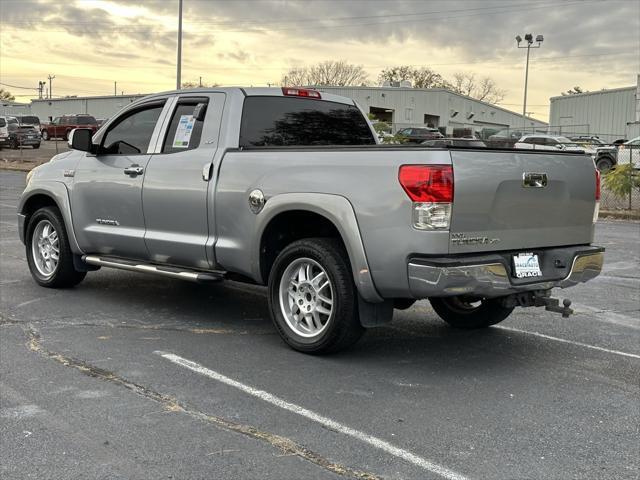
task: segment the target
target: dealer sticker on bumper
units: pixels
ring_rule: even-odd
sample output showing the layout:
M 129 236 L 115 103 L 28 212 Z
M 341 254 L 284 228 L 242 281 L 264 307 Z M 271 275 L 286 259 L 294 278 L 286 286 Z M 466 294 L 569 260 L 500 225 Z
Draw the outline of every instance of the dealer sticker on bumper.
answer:
M 537 277 L 542 276 L 542 273 L 539 264 L 538 255 L 531 253 L 521 253 L 513 257 L 514 265 L 514 273 L 517 278 Z

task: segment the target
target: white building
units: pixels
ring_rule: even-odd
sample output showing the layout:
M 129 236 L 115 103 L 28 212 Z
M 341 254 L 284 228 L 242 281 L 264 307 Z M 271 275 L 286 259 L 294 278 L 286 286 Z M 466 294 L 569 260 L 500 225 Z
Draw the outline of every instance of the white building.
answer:
M 552 97 L 550 101 L 550 128 L 556 132 L 565 135 L 595 135 L 606 141 L 613 141 L 623 138 L 630 139 L 640 135 L 640 75 L 637 76 L 637 86 L 597 91 L 580 94 Z
M 145 95 L 122 95 L 120 96 L 67 97 L 66 98 L 44 99 L 35 99 L 31 101 L 31 114 L 38 116 L 41 121 L 45 122 L 58 116 L 69 114 L 89 114 L 99 119 L 106 119 L 111 117 L 122 108 L 132 102 Z
M 511 111 L 503 108 L 443 89 L 422 89 L 403 87 L 388 87 L 317 87 L 319 90 L 353 98 L 365 111 L 374 115 L 377 119 L 392 124 L 394 132 L 408 126 L 431 126 L 442 129 L 449 135 L 459 132 L 480 132 L 484 130 L 492 132 L 507 128 L 519 130 L 546 132 L 547 123 Z
M 546 132 L 547 123 L 510 111 L 506 109 L 443 89 L 419 89 L 407 87 L 317 87 L 318 90 L 353 98 L 366 112 L 391 125 L 394 132 L 409 126 L 433 126 L 448 134 L 470 134 L 475 132 L 489 134 L 508 128 L 519 130 Z M 110 118 L 123 107 L 144 95 L 125 95 L 118 96 L 74 97 L 32 100 L 29 113 L 37 116 L 44 122 L 61 115 L 84 113 L 92 115 L 97 118 Z

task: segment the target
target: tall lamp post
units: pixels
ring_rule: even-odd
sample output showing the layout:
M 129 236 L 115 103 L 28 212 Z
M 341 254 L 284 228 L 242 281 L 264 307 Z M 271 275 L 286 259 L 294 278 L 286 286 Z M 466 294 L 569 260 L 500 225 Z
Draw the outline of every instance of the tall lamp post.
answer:
M 176 89 L 181 90 L 181 74 L 182 52 L 182 20 L 183 0 L 179 0 L 178 25 L 177 48 L 177 60 L 176 83 Z
M 535 41 L 537 44 L 535 47 L 533 44 L 534 42 L 532 33 L 527 33 L 524 38 L 527 45 L 521 46 L 522 38 L 519 34 L 515 38 L 517 42 L 517 48 L 527 48 L 526 64 L 525 75 L 524 94 L 523 115 L 523 124 L 526 129 L 526 117 L 527 99 L 528 77 L 530 50 L 532 48 L 540 48 L 542 43 L 544 39 L 543 35 L 537 35 Z

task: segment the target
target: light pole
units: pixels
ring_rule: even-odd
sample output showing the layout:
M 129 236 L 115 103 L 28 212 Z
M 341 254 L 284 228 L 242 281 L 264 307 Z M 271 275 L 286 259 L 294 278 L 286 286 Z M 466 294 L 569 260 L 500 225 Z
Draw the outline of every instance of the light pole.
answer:
M 181 89 L 181 69 L 182 47 L 182 5 L 183 1 L 179 0 L 179 6 L 178 27 L 177 50 L 177 62 L 176 85 L 176 89 Z
M 520 43 L 524 40 L 518 34 L 515 38 L 517 42 L 517 48 L 527 48 L 526 64 L 525 75 L 524 94 L 523 115 L 523 125 L 526 130 L 526 115 L 527 99 L 528 77 L 529 62 L 530 50 L 532 48 L 540 48 L 543 41 L 544 40 L 543 35 L 537 35 L 535 41 L 537 42 L 537 46 L 533 46 L 534 41 L 532 33 L 527 33 L 524 38 L 526 45 L 521 47 Z

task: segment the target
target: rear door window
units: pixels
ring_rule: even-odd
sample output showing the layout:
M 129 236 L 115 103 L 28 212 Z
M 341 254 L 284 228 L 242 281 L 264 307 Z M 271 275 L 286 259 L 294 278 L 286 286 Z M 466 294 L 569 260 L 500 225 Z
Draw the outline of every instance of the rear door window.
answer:
M 175 109 L 163 143 L 162 153 L 174 153 L 194 149 L 198 147 L 200 142 L 204 121 L 195 119 L 194 115 L 196 108 L 201 109 L 207 107 L 208 99 L 204 98 L 199 98 L 195 99 L 181 99 Z
M 313 99 L 280 97 L 276 96 L 254 96 L 245 98 L 241 124 L 239 144 L 242 147 L 338 145 L 368 145 L 375 144 L 373 134 L 359 109 L 352 105 Z

